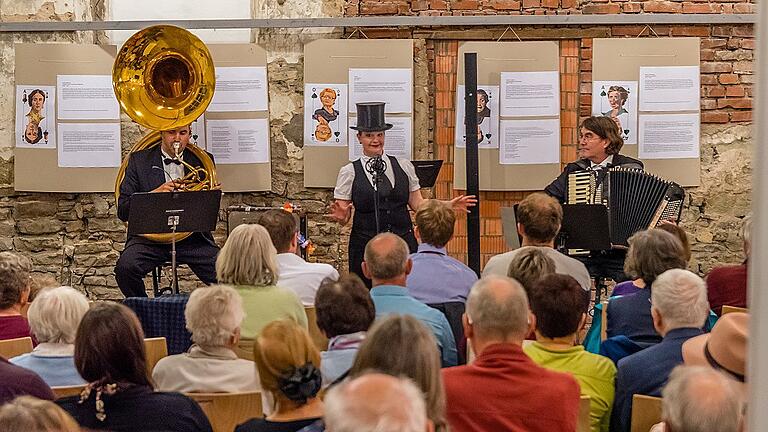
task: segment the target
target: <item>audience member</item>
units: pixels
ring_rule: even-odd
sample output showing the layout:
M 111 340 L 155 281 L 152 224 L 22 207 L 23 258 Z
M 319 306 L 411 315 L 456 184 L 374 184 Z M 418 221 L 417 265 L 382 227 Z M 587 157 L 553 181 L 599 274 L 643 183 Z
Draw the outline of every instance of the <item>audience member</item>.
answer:
M 745 258 L 741 264 L 737 265 L 725 266 L 713 268 L 709 273 L 706 278 L 708 297 L 712 310 L 719 316 L 722 312 L 722 306 L 726 305 L 745 308 L 748 306 L 747 297 L 748 266 L 751 253 L 751 241 L 752 217 L 751 213 L 744 218 L 742 225 L 741 233 Z
M 423 397 L 417 386 L 407 379 L 376 373 L 369 373 L 343 383 L 331 389 L 325 399 L 325 430 L 329 432 L 425 432 L 429 427 Z
M 329 340 L 327 351 L 321 351 L 321 368 L 324 385 L 331 384 L 340 377 L 346 374 L 352 365 L 359 348 L 366 336 L 366 332 L 375 319 L 375 309 L 367 287 L 357 275 L 353 273 L 341 277 L 338 281 L 327 280 L 321 284 L 315 299 L 315 305 L 318 327 Z
M 506 276 L 516 280 L 522 285 L 526 292 L 526 295 L 530 298 L 532 294 L 532 290 L 539 280 L 545 276 L 557 273 L 555 263 L 542 248 L 527 246 L 521 248 L 517 254 L 511 260 Z
M 30 274 L 32 267 L 31 261 L 26 257 L 9 252 L 0 252 L 0 340 L 12 339 L 31 336 L 28 320 L 20 313 L 29 301 L 31 278 Z M 33 344 L 38 343 L 33 336 Z
M 741 431 L 743 399 L 734 387 L 734 382 L 723 374 L 708 368 L 692 366 L 678 366 L 671 373 L 668 382 L 662 390 L 662 414 L 663 426 L 658 425 L 653 428 L 651 432 L 736 432 Z
M 0 407 L 0 423 L 4 432 L 77 432 L 81 430 L 77 422 L 65 411 L 53 402 L 28 396 L 21 396 Z
M 447 320 L 443 313 L 420 302 L 408 294 L 406 283 L 407 277 L 412 268 L 412 262 L 409 256 L 408 246 L 403 239 L 393 233 L 382 233 L 370 240 L 366 246 L 362 265 L 362 269 L 366 277 L 372 279 L 371 297 L 374 303 L 377 317 L 393 313 L 400 313 L 414 316 L 430 328 L 434 334 L 441 352 L 442 366 L 449 366 L 456 365 L 458 361 L 454 336 Z
M 270 393 L 275 403 L 269 416 L 252 419 L 236 428 L 236 432 L 294 432 L 312 424 L 320 419 L 323 413 L 323 403 L 317 395 L 321 388 L 322 380 L 320 369 L 320 355 L 306 330 L 291 320 L 279 320 L 266 325 L 254 343 L 254 356 L 262 387 L 265 391 Z
M 726 374 L 740 383 L 739 387 L 745 394 L 747 348 L 749 336 L 749 314 L 736 312 L 722 316 L 714 326 L 711 332 L 687 340 L 682 346 L 682 352 L 683 360 L 686 365 L 696 365 L 712 367 Z
M 536 318 L 536 342 L 524 348 L 525 353 L 537 364 L 551 370 L 571 373 L 580 384 L 581 396 L 590 396 L 590 407 L 591 431 L 596 432 L 608 432 L 610 421 L 610 412 L 613 404 L 616 369 L 612 361 L 605 357 L 585 351 L 584 347 L 578 343 L 579 331 L 585 327 L 590 300 L 588 293 L 583 290 L 575 279 L 567 275 L 554 274 L 543 277 L 534 287 L 530 305 L 532 311 Z
M 406 315 L 391 315 L 375 323 L 369 332 L 368 337 L 361 347 L 357 357 L 350 371 L 350 376 L 355 377 L 372 370 L 398 377 L 406 377 L 412 379 L 420 389 L 426 401 L 427 416 L 438 432 L 447 431 L 445 394 L 440 373 L 440 361 L 434 338 L 430 331 L 416 318 Z
M 4 404 L 12 400 L 17 396 L 30 395 L 40 399 L 53 400 L 54 395 L 51 389 L 39 375 L 27 369 L 12 364 L 0 356 L 0 405 Z
M 37 339 L 39 343 L 31 353 L 24 354 L 11 359 L 12 363 L 31 370 L 40 375 L 49 386 L 72 386 L 86 384 L 78 373 L 74 361 L 74 347 L 76 332 L 82 318 L 89 309 L 89 302 L 84 295 L 71 287 L 61 286 L 62 287 L 42 289 L 28 310 L 28 317 L 32 333 Z
M 656 332 L 651 315 L 651 305 L 650 301 L 654 282 L 659 275 L 670 269 L 681 269 L 686 267 L 683 247 L 678 239 L 674 235 L 660 229 L 651 229 L 635 233 L 629 240 L 630 247 L 625 262 L 625 273 L 633 278 L 643 280 L 646 288 L 640 290 L 636 293 L 625 296 L 611 298 L 608 305 L 607 314 L 607 337 L 623 335 L 642 347 L 646 347 L 659 342 L 663 338 Z M 705 319 L 701 319 L 702 327 Z
M 530 312 L 524 289 L 518 282 L 506 277 L 489 276 L 483 278 L 474 285 L 467 300 L 467 311 L 464 318 L 465 332 L 473 349 L 478 355 L 473 364 L 442 370 L 446 390 L 448 422 L 452 430 L 465 432 L 480 431 L 576 432 L 579 401 L 579 385 L 571 375 L 545 369 L 535 364 L 523 351 L 521 346 L 524 338 L 534 327 L 535 319 Z
M 76 419 L 82 427 L 94 430 L 127 431 L 149 430 L 156 431 L 212 431 L 211 427 L 204 413 L 194 400 L 177 393 L 155 392 L 147 371 L 143 333 L 137 316 L 123 304 L 104 302 L 93 306 L 84 316 L 78 328 L 75 343 L 75 364 L 80 375 L 89 383 L 81 395 L 61 399 L 56 402 Z
M 191 294 L 185 308 L 186 327 L 191 332 L 194 343 L 186 353 L 169 356 L 160 360 L 153 369 L 152 377 L 157 389 L 163 391 L 216 393 L 217 392 L 240 392 L 261 391 L 253 361 L 238 358 L 234 351 L 240 338 L 240 328 L 244 315 L 241 298 L 232 287 L 221 285 L 197 288 Z
M 651 311 L 654 327 L 663 338 L 661 342 L 622 359 L 618 363 L 615 400 L 611 420 L 611 432 L 628 432 L 630 428 L 630 419 L 632 404 L 632 395 L 637 394 L 659 396 L 662 387 L 673 368 L 683 362 L 682 346 L 685 341 L 703 333 L 701 329 L 708 315 L 709 307 L 706 297 L 706 289 L 704 281 L 698 276 L 684 269 L 671 269 L 661 274 L 654 280 L 651 293 Z M 675 244 L 680 245 L 676 239 Z
M 280 287 L 289 289 L 297 294 L 304 306 L 313 306 L 316 293 L 320 285 L 326 278 L 337 279 L 339 275 L 338 271 L 331 265 L 323 263 L 309 263 L 298 255 L 300 234 L 298 217 L 292 213 L 284 210 L 268 210 L 259 219 L 259 224 L 265 227 L 268 232 L 273 244 L 277 251 L 277 261 L 279 277 L 277 282 Z
M 244 224 L 236 227 L 231 233 L 218 255 L 216 263 L 217 278 L 219 283 L 232 285 L 242 297 L 245 317 L 241 325 L 241 340 L 236 351 L 239 357 L 252 360 L 253 350 L 253 341 L 264 326 L 277 319 L 292 319 L 303 327 L 307 328 L 306 314 L 300 300 L 294 292 L 276 285 L 279 276 L 275 249 L 267 231 L 263 226 L 256 224 Z
M 686 232 L 679 225 L 672 223 L 663 223 L 656 228 L 674 235 L 680 242 L 683 247 L 683 257 L 686 264 L 690 261 L 692 253 Z M 646 287 L 646 282 L 641 278 L 635 278 L 637 279 L 617 283 L 612 290 L 611 296 L 628 295 L 633 294 Z
M 410 256 L 412 263 L 412 271 L 408 276 L 406 285 L 410 294 L 419 301 L 428 304 L 435 304 L 451 302 L 459 302 L 464 303 L 471 287 L 478 279 L 476 274 L 463 263 L 448 255 L 446 250 L 446 246 L 453 236 L 455 223 L 455 212 L 449 205 L 441 201 L 432 199 L 424 201 L 415 215 L 415 234 L 419 242 L 418 251 Z
M 590 276 L 584 264 L 577 260 L 561 253 L 554 249 L 555 238 L 559 232 L 562 220 L 562 209 L 557 200 L 543 193 L 535 193 L 528 196 L 519 203 L 517 210 L 517 229 L 522 239 L 521 246 L 530 246 L 539 248 L 549 256 L 555 263 L 557 272 L 569 275 L 575 278 L 583 289 L 589 291 L 592 285 Z M 503 276 L 507 275 L 509 265 L 515 255 L 522 252 L 520 248 L 492 257 L 484 268 L 482 276 L 495 275 Z

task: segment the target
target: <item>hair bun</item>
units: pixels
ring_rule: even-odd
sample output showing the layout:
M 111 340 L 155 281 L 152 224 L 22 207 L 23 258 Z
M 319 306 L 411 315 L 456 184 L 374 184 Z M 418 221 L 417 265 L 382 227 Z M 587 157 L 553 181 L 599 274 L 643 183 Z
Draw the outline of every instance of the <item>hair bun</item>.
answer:
M 288 399 L 301 404 L 305 404 L 309 398 L 316 396 L 321 389 L 322 377 L 319 369 L 312 364 L 308 362 L 302 366 L 291 368 L 278 377 L 278 388 Z

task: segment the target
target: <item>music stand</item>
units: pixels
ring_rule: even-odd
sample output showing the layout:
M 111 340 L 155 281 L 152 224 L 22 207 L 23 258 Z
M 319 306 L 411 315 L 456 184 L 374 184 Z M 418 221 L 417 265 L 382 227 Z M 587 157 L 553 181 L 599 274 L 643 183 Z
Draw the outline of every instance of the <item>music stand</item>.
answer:
M 563 214 L 563 218 L 560 232 L 562 241 L 567 249 L 606 250 L 611 249 L 611 244 L 608 213 L 607 208 L 601 204 L 562 204 Z
M 501 211 L 502 231 L 507 247 L 513 250 L 521 247 L 522 239 L 517 229 L 517 210 L 518 204 L 516 204 L 512 207 L 502 207 Z
M 421 187 L 424 188 L 429 188 L 434 186 L 443 163 L 443 160 L 422 160 L 420 161 L 412 161 L 417 176 Z
M 149 192 L 134 193 L 130 199 L 130 208 L 128 222 L 128 235 L 177 233 L 178 232 L 209 232 L 215 230 L 218 219 L 218 215 L 222 190 L 210 190 L 209 191 Z M 171 258 L 174 293 L 179 293 L 176 270 L 176 241 L 174 236 L 171 243 Z

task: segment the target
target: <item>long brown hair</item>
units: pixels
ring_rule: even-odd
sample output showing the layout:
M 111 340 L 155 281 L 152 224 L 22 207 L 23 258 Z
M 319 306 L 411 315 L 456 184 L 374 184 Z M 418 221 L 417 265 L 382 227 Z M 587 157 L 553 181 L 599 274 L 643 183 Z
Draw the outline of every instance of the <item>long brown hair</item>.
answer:
M 437 431 L 447 431 L 445 415 L 446 404 L 444 390 L 440 371 L 441 365 L 436 340 L 431 332 L 416 318 L 406 315 L 391 315 L 374 323 L 359 350 L 349 374 L 350 378 L 372 370 L 398 377 L 403 376 L 412 379 L 425 395 L 428 417 L 435 425 Z
M 144 336 L 137 317 L 131 310 L 122 304 L 105 302 L 95 305 L 85 314 L 77 330 L 74 358 L 75 365 L 81 377 L 90 383 L 103 380 L 107 383 L 127 383 L 153 387 L 146 369 L 146 357 L 144 343 Z

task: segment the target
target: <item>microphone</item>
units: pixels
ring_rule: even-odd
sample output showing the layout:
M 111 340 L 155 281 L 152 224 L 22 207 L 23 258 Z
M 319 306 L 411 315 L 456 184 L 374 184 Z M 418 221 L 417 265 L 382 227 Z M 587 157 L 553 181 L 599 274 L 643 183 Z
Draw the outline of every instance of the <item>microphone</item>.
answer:
M 372 174 L 383 175 L 386 170 L 387 166 L 386 161 L 380 156 L 376 156 L 369 159 L 366 163 L 365 169 L 368 173 Z

